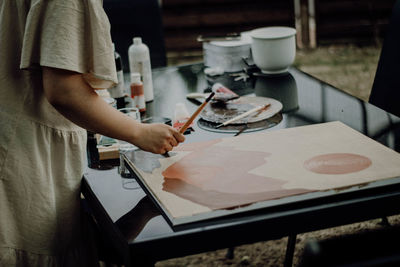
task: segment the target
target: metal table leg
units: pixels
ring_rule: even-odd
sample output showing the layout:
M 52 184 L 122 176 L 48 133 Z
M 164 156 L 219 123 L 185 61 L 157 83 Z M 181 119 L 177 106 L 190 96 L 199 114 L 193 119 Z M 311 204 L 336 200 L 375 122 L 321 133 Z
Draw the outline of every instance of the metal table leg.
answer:
M 284 265 L 284 267 L 291 267 L 293 263 L 294 250 L 295 250 L 296 239 L 297 235 L 296 234 L 288 236 L 288 239 L 286 251 Z

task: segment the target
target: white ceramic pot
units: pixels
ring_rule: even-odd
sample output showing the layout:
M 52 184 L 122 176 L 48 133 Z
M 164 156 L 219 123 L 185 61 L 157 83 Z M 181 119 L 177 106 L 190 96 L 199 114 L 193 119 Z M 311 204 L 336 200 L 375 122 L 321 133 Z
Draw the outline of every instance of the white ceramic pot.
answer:
M 288 27 L 265 27 L 263 28 L 259 28 L 251 31 L 252 42 L 251 47 L 253 60 L 257 67 L 259 67 L 263 73 L 270 74 L 282 73 L 287 71 L 290 65 L 294 62 L 296 51 L 296 43 L 295 41 L 296 29 Z

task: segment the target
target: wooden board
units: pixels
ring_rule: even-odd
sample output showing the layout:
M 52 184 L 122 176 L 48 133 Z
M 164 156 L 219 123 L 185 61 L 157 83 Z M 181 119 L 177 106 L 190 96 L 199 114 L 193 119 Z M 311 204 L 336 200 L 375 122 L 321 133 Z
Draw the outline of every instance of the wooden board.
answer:
M 339 122 L 326 123 L 279 130 L 270 132 L 249 134 L 196 143 L 183 144 L 179 146 L 167 157 L 141 151 L 131 157 L 130 167 L 134 170 L 142 184 L 164 212 L 171 225 L 175 226 L 226 215 L 295 201 L 335 194 L 353 187 L 364 187 L 373 182 L 400 176 L 400 154 L 367 137 Z
M 97 145 L 97 149 L 99 154 L 99 160 L 103 160 L 118 159 L 119 157 L 119 147 L 118 140 L 105 136 L 99 135 L 101 134 L 96 134 Z
M 118 144 L 114 144 L 110 146 L 99 146 L 97 147 L 99 155 L 99 160 L 105 160 L 114 159 L 118 159 L 119 157 L 119 146 Z

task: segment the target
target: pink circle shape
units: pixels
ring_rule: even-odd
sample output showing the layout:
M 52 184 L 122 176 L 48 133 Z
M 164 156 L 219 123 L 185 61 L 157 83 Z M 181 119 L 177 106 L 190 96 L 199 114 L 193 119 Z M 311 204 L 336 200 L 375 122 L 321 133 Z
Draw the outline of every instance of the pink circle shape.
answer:
M 333 153 L 327 154 L 319 155 L 305 161 L 304 163 L 304 167 L 309 170 L 316 173 L 323 174 L 346 174 L 360 171 L 365 169 L 369 167 L 372 163 L 370 159 L 364 156 L 355 154 L 347 153 Z

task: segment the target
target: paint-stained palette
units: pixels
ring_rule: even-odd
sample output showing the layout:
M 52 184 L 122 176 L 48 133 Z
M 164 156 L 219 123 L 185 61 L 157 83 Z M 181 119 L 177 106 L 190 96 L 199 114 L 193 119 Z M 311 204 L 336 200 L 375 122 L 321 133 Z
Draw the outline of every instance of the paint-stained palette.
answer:
M 282 103 L 275 99 L 271 98 L 255 96 L 243 96 L 238 99 L 233 100 L 226 102 L 212 102 L 204 108 L 202 112 L 200 113 L 200 117 L 204 120 L 215 123 L 222 123 L 233 118 L 242 114 L 256 107 L 264 106 L 268 104 L 270 105 L 267 109 L 253 114 L 241 119 L 235 121 L 230 124 L 235 124 L 252 123 L 261 121 L 272 117 L 276 114 L 281 111 L 283 106 Z
M 321 124 L 285 129 L 263 133 L 257 133 L 219 139 L 206 142 L 183 144 L 177 147 L 169 158 L 141 151 L 137 151 L 130 156 L 130 164 L 144 188 L 151 195 L 173 227 L 239 212 L 247 211 L 340 193 L 343 188 L 355 190 L 370 183 L 400 176 L 400 154 L 386 147 L 339 122 Z

